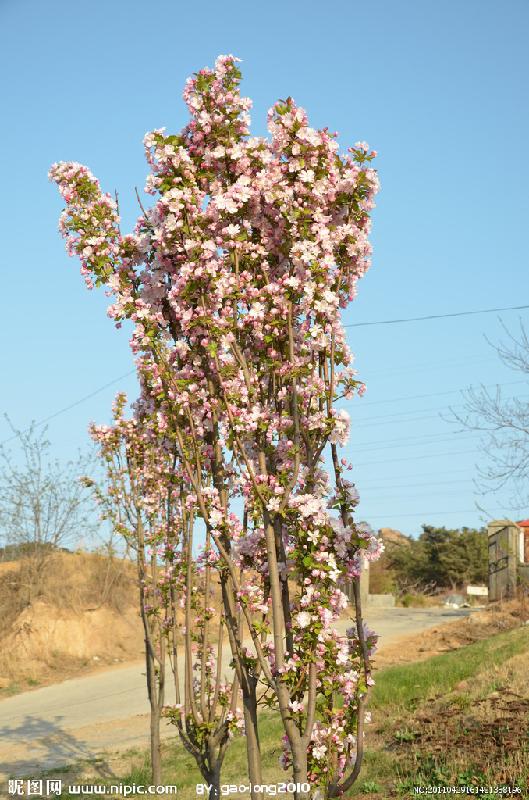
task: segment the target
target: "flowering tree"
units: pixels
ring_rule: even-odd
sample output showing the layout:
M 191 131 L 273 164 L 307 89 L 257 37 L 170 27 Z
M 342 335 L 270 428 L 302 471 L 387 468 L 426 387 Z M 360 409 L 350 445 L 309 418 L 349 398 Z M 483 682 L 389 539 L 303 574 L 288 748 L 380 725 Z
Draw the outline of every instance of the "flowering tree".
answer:
M 112 426 L 92 425 L 90 431 L 106 469 L 106 486 L 104 490 L 92 480 L 85 477 L 84 484 L 93 488 L 103 514 L 136 554 L 140 612 L 144 628 L 147 686 L 151 709 L 151 760 L 153 785 L 161 784 L 161 756 L 160 723 L 162 715 L 175 725 L 186 748 L 194 757 L 205 780 L 212 786 L 211 797 L 220 797 L 220 771 L 229 741 L 241 723 L 240 713 L 237 707 L 238 687 L 236 676 L 230 684 L 223 680 L 221 674 L 224 616 L 213 604 L 212 567 L 204 553 L 196 566 L 192 556 L 194 511 L 186 501 L 185 480 L 180 470 L 172 442 L 145 413 L 141 403 L 137 404 L 135 418 L 125 419 L 126 396 L 119 394 L 114 405 L 114 422 Z M 171 663 L 176 705 L 166 705 L 166 658 Z M 216 621 L 217 628 L 217 647 L 215 653 L 210 632 Z
M 364 390 L 354 371 L 340 313 L 354 297 L 357 282 L 369 266 L 369 216 L 378 181 L 370 162 L 376 154 L 361 142 L 340 155 L 335 134 L 309 127 L 306 114 L 290 97 L 275 104 L 269 114 L 270 139 L 249 136 L 249 100 L 239 94 L 240 71 L 233 56 L 220 56 L 213 70 L 203 69 L 187 82 L 184 95 L 192 118 L 178 136 L 157 129 L 144 138 L 150 170 L 146 190 L 158 198 L 149 210 L 144 210 L 132 235 L 120 235 L 117 207 L 86 168 L 76 163 L 56 163 L 50 173 L 67 204 L 60 223 L 70 252 L 80 257 L 87 285 L 105 285 L 115 298 L 109 312 L 119 325 L 125 319 L 135 323 L 131 341 L 152 413 L 171 434 L 189 489 L 188 502 L 196 505 L 212 546 L 207 560 L 218 569 L 229 640 L 243 695 L 250 780 L 260 781 L 257 703 L 271 697 L 279 712 L 284 730 L 283 766 L 292 772 L 300 798 L 308 781 L 333 797 L 345 791 L 358 776 L 362 759 L 365 697 L 370 680 L 369 658 L 377 640 L 363 625 L 358 587 L 361 558 L 376 558 L 381 547 L 369 528 L 352 520 L 359 495 L 347 479 L 337 448 L 349 440 L 349 416 L 336 403 Z M 338 585 L 343 578 L 355 581 L 355 624 L 345 636 L 337 635 L 333 624 L 348 602 Z

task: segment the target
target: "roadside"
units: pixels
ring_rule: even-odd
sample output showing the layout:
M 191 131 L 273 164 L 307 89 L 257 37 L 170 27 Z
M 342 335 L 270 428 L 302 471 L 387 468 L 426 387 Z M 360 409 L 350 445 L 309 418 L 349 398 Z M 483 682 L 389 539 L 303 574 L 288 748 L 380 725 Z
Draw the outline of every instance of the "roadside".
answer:
M 426 626 L 420 634 L 399 637 L 398 642 L 384 639 L 382 650 L 376 657 L 377 668 L 392 664 L 401 664 L 423 660 L 431 656 L 451 651 L 509 629 L 515 628 L 529 620 L 529 604 L 510 601 L 467 610 L 455 611 L 444 610 L 442 625 Z
M 0 702 L 19 694 L 29 692 L 113 671 L 143 668 L 143 635 L 135 606 L 129 606 L 119 615 L 107 609 L 80 612 L 64 609 L 59 612 L 43 602 L 37 602 L 19 617 L 13 634 L 2 643 L 6 661 L 11 664 L 12 678 L 0 674 Z M 439 606 L 430 606 L 426 608 L 412 608 L 370 609 L 366 621 L 380 636 L 384 647 L 406 636 L 476 613 L 477 609 L 450 610 Z M 338 630 L 343 631 L 354 623 L 345 616 L 337 625 Z M 60 641 L 61 649 L 56 649 Z
M 51 769 L 59 765 L 101 758 L 102 751 L 120 750 L 132 747 L 145 748 L 148 742 L 148 707 L 142 661 L 137 662 L 39 689 L 0 701 L 0 762 L 3 766 L 0 779 L 30 773 L 36 769 Z M 397 652 L 412 655 L 420 648 L 429 628 L 436 630 L 435 641 L 442 640 L 446 631 L 471 625 L 467 620 L 472 618 L 469 610 L 456 611 L 444 609 L 395 609 L 375 610 L 370 614 L 368 622 L 380 635 L 381 651 L 376 660 L 377 668 L 384 663 L 385 652 L 397 642 Z M 520 624 L 520 619 L 506 612 L 499 616 L 497 612 L 482 612 L 497 625 L 512 627 Z M 165 724 L 163 733 L 166 737 L 174 735 L 174 728 Z M 339 628 L 344 629 L 352 623 L 342 619 Z M 167 702 L 171 704 L 174 700 L 168 693 Z
M 409 664 L 388 667 L 381 671 L 371 699 L 373 722 L 367 735 L 365 768 L 360 781 L 351 793 L 352 798 L 367 796 L 375 800 L 416 797 L 414 786 L 451 787 L 473 787 L 473 794 L 479 794 L 479 787 L 496 787 L 490 793 L 521 797 L 529 797 L 529 687 L 527 681 L 527 665 L 529 661 L 529 626 L 497 634 L 454 651 Z
M 360 780 L 349 795 L 382 800 L 415 797 L 413 786 L 504 786 L 520 792 L 512 796 L 526 797 L 529 790 L 529 689 L 527 683 L 527 667 L 529 651 L 529 627 L 518 617 L 517 627 L 494 634 L 453 650 L 418 661 L 384 667 L 378 671 L 370 702 L 373 720 L 366 732 L 366 759 Z M 95 757 L 70 761 L 66 769 L 49 772 L 50 776 L 62 779 L 65 785 L 79 782 L 105 784 L 120 782 L 127 785 L 149 783 L 148 760 L 144 746 L 120 752 L 113 750 Z M 174 737 L 164 741 L 165 765 L 163 784 L 177 784 L 180 800 L 189 800 L 196 796 L 196 785 L 200 780 L 194 761 Z M 285 778 L 278 766 L 279 721 L 272 712 L 263 712 L 260 718 L 260 731 L 264 761 L 263 782 L 274 784 Z M 242 736 L 233 742 L 223 773 L 224 783 L 239 783 L 244 776 L 244 740 Z M 466 625 L 461 619 L 453 627 Z

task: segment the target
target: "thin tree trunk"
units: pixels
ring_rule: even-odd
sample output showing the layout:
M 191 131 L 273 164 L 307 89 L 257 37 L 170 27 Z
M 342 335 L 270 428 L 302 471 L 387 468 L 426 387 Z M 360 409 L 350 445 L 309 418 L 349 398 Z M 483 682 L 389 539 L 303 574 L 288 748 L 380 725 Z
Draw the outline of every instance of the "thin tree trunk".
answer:
M 247 679 L 250 685 L 243 690 L 243 707 L 245 727 L 245 732 L 249 778 L 252 789 L 251 794 L 252 800 L 258 796 L 253 789 L 254 786 L 262 783 L 261 759 L 258 728 L 257 709 L 257 700 L 256 693 L 257 681 L 253 676 L 248 676 Z
M 296 785 L 302 785 L 307 783 L 307 751 L 303 743 L 301 746 L 295 747 L 295 754 L 293 750 L 293 779 Z M 308 793 L 301 791 L 295 791 L 294 796 L 295 800 L 307 800 L 308 797 Z
M 152 780 L 152 784 L 156 786 L 161 785 L 161 749 L 160 726 L 160 713 L 157 702 L 151 702 L 150 731 L 151 769 Z
M 209 800 L 220 800 L 221 795 L 220 788 L 220 773 L 221 765 L 217 763 L 210 771 L 208 774 L 207 780 L 210 787 Z
M 156 678 L 154 658 L 151 652 L 150 643 L 146 632 L 145 641 L 147 683 L 150 706 L 150 741 L 151 763 L 152 785 L 161 785 L 161 751 L 160 728 L 160 716 L 159 695 Z
M 137 556 L 137 562 L 140 604 L 140 610 L 144 631 L 147 688 L 150 705 L 150 737 L 151 769 L 152 785 L 161 785 L 161 752 L 160 727 L 161 707 L 163 703 L 164 664 L 160 667 L 162 671 L 158 682 L 156 675 L 154 646 L 145 607 L 144 587 L 146 572 L 144 553 L 145 538 L 142 521 L 138 517 L 137 526 L 138 545 Z

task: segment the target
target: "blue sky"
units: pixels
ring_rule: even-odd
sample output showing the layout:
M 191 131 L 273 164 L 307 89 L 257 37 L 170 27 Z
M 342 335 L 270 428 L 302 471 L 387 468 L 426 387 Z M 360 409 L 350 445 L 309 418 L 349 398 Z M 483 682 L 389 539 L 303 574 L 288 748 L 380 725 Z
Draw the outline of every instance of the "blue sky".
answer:
M 382 187 L 374 217 L 374 260 L 345 321 L 352 323 L 529 303 L 527 256 L 529 106 L 527 100 L 529 6 L 525 0 L 488 0 L 316 1 L 180 3 L 94 0 L 86 5 L 62 1 L 0 0 L 0 73 L 2 105 L 2 298 L 0 367 L 3 381 L 0 406 L 20 428 L 53 414 L 132 370 L 126 332 L 117 332 L 105 312 L 107 301 L 102 293 L 86 292 L 75 262 L 67 258 L 56 226 L 62 203 L 46 174 L 52 161 L 73 159 L 88 164 L 108 190 L 119 192 L 124 228 L 131 227 L 137 214 L 133 187 L 143 187 L 147 171 L 142 146 L 144 132 L 159 126 L 178 131 L 187 121 L 181 93 L 186 76 L 230 51 L 243 59 L 244 93 L 254 98 L 253 133 L 265 134 L 266 111 L 276 98 L 291 95 L 308 110 L 312 124 L 338 130 L 344 148 L 362 138 L 375 148 Z M 391 526 L 416 535 L 422 522 L 453 526 L 481 524 L 472 481 L 481 455 L 478 438 L 458 433 L 440 417 L 447 405 L 461 403 L 460 390 L 471 384 L 505 384 L 504 392 L 529 396 L 529 385 L 503 367 L 483 337 L 498 339 L 502 332 L 496 314 L 415 323 L 351 328 L 349 334 L 360 373 L 369 386 L 365 397 L 349 405 L 354 431 L 347 453 L 355 464 L 354 476 L 362 496 L 361 514 L 376 527 Z M 107 421 L 113 395 L 119 387 L 135 394 L 135 379 L 130 375 L 50 421 L 49 432 L 56 454 L 64 459 L 86 444 L 88 420 Z M 508 493 L 481 501 L 492 516 L 509 515 Z M 528 311 L 501 315 L 510 326 L 529 317 Z M 0 420 L 0 438 L 9 438 L 9 428 Z

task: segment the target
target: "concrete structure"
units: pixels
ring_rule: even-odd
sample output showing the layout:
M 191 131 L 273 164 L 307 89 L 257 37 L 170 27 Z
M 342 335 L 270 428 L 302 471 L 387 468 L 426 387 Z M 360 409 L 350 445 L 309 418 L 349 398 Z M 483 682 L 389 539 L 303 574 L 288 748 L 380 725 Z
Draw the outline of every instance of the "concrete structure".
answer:
M 362 562 L 362 567 L 360 575 L 360 597 L 363 610 L 370 607 L 381 608 L 391 608 L 395 606 L 395 597 L 391 594 L 378 594 L 374 595 L 369 593 L 369 561 L 363 557 Z M 348 582 L 341 588 L 348 597 L 351 603 L 354 603 L 354 596 L 352 583 Z
M 466 592 L 467 596 L 472 597 L 488 597 L 488 587 L 479 585 L 473 586 L 475 585 L 466 585 Z
M 367 598 L 367 608 L 370 609 L 376 608 L 379 609 L 383 609 L 394 608 L 396 604 L 395 596 L 391 594 L 369 594 Z
M 362 605 L 363 606 L 367 605 L 369 594 L 369 563 L 366 558 L 362 558 L 362 567 L 360 577 L 360 593 Z
M 526 519 L 518 522 L 517 524 L 520 529 L 520 559 L 524 564 L 529 564 L 529 519 Z
M 524 526 L 505 519 L 492 521 L 488 526 L 489 576 L 489 601 L 498 601 L 515 597 L 520 585 L 529 586 L 529 563 L 526 558 L 526 532 Z

